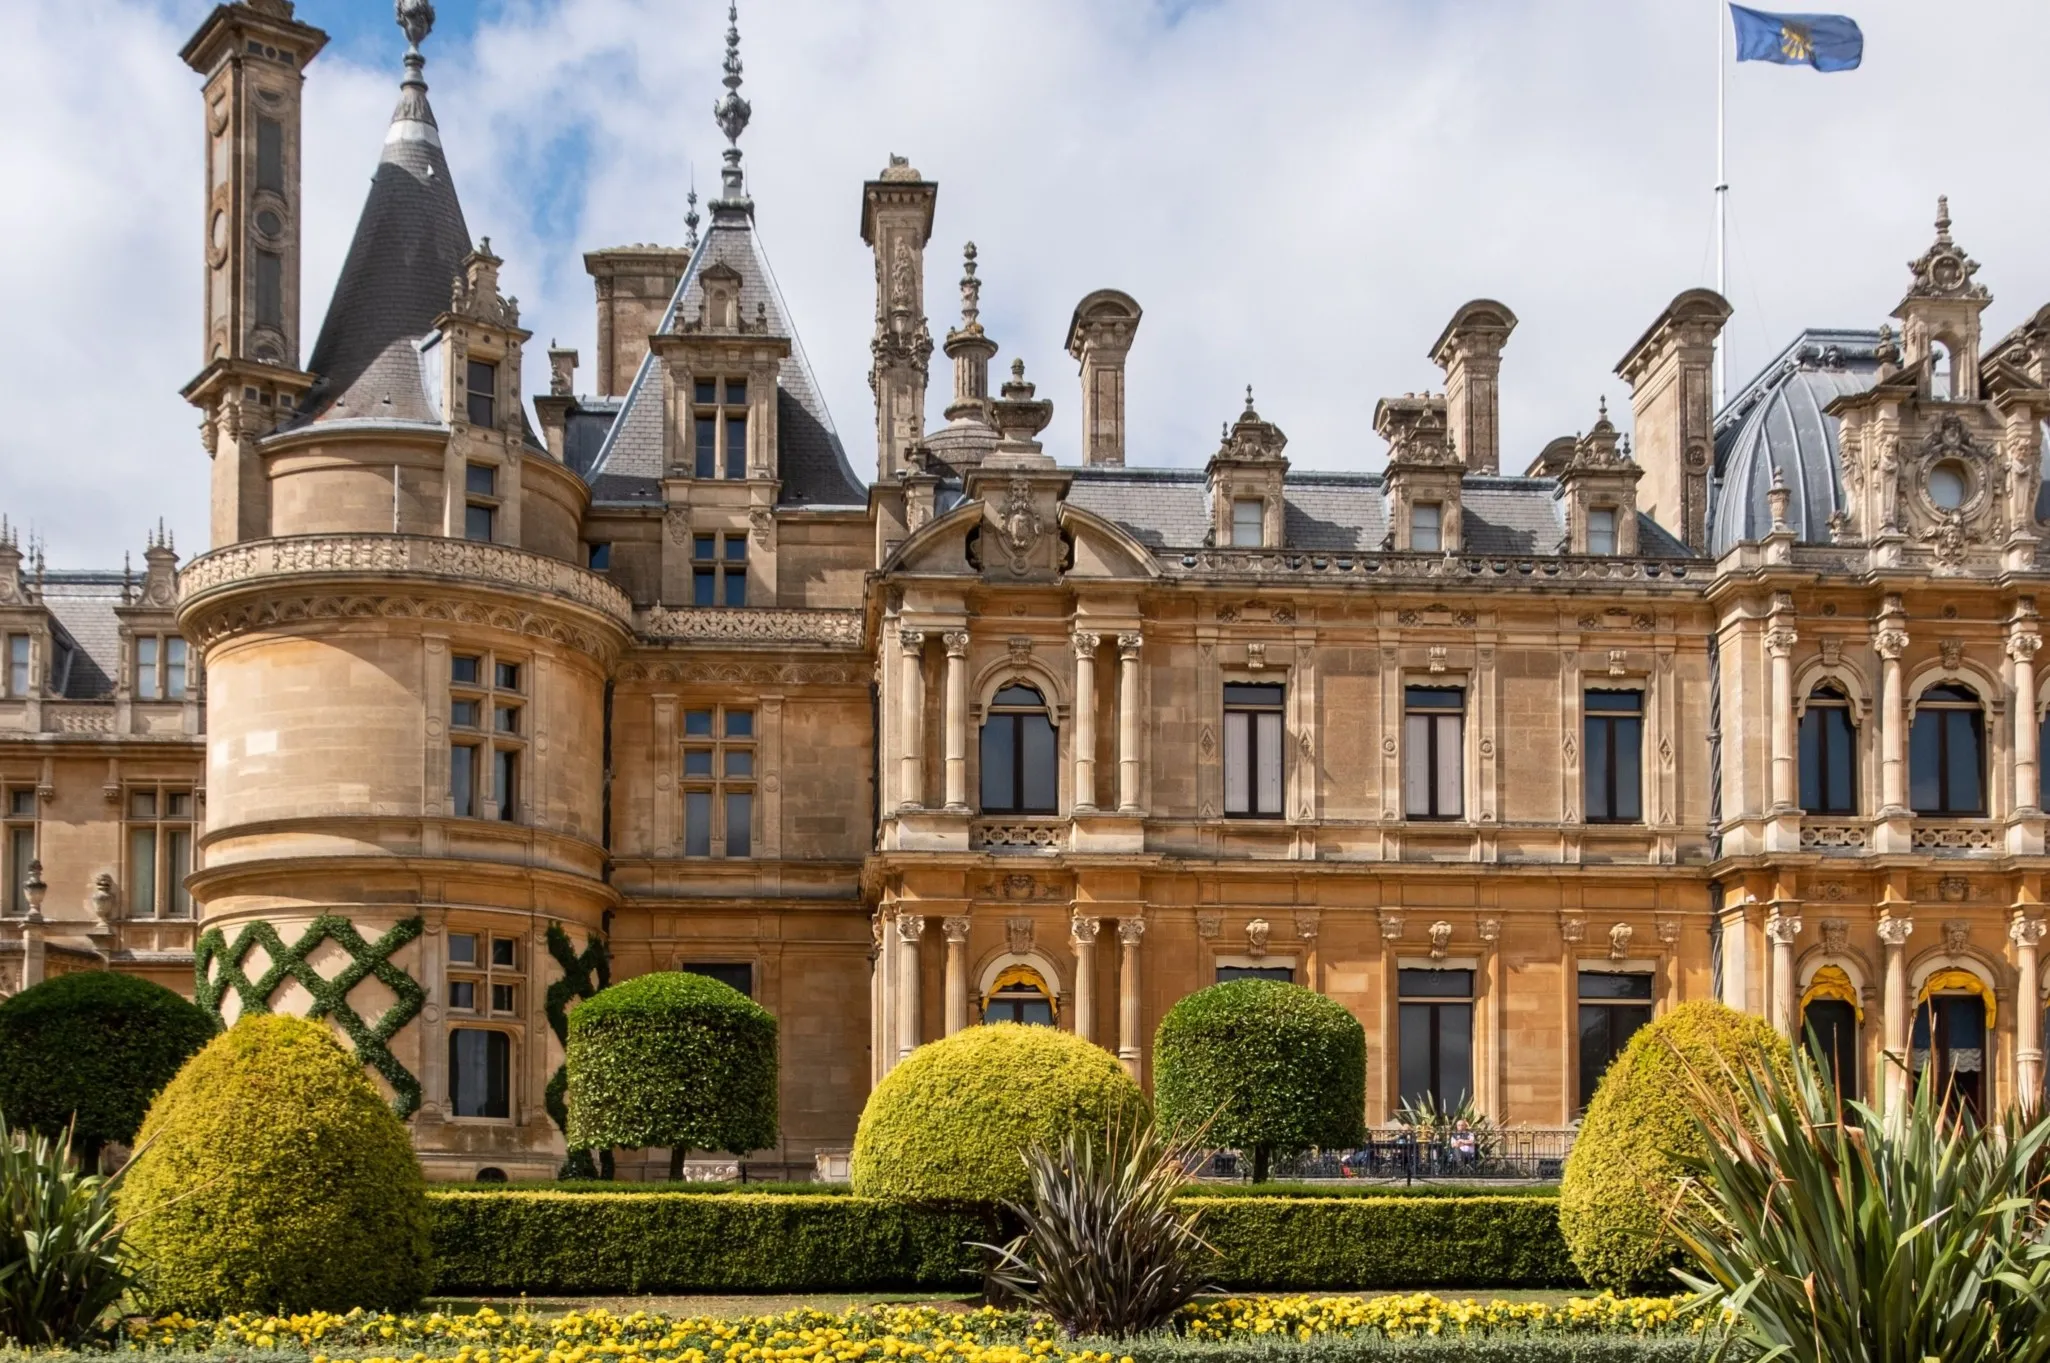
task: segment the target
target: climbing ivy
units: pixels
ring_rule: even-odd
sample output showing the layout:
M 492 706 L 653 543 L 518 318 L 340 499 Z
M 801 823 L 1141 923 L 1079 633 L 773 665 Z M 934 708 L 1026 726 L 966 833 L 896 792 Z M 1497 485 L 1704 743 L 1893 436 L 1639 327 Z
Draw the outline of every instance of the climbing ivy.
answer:
M 544 997 L 544 1013 L 558 1042 L 567 1045 L 568 1005 L 575 1000 L 588 998 L 610 984 L 609 954 L 603 939 L 595 935 L 588 937 L 583 953 L 577 953 L 568 934 L 560 924 L 551 923 L 546 930 L 547 949 L 563 973 L 549 986 Z M 552 1120 L 566 1133 L 568 1118 L 566 1099 L 567 1077 L 566 1062 L 553 1073 L 544 1090 L 544 1104 Z M 600 1172 L 589 1151 L 570 1151 L 564 1176 L 594 1177 Z M 611 1176 L 612 1152 L 602 1153 L 603 1173 Z
M 421 1103 L 420 1083 L 389 1049 L 389 1040 L 418 1015 L 426 999 L 425 991 L 408 973 L 391 963 L 390 956 L 423 932 L 424 920 L 417 916 L 396 923 L 373 943 L 367 942 L 347 917 L 322 913 L 290 947 L 268 921 L 249 922 L 231 944 L 218 926 L 201 935 L 196 945 L 195 1002 L 218 1020 L 222 1018 L 222 1005 L 232 988 L 244 1013 L 269 1013 L 271 996 L 289 979 L 298 981 L 314 999 L 308 1018 L 332 1018 L 353 1043 L 359 1060 L 380 1074 L 394 1091 L 393 1107 L 401 1118 L 411 1117 Z M 372 1023 L 367 1023 L 348 1002 L 349 993 L 365 978 L 374 978 L 392 991 L 396 1001 Z M 330 980 L 319 973 L 309 958 L 327 940 L 336 942 L 349 956 L 349 964 Z M 242 968 L 251 952 L 261 945 L 271 965 L 253 981 Z M 550 992 L 551 1022 L 556 1007 Z

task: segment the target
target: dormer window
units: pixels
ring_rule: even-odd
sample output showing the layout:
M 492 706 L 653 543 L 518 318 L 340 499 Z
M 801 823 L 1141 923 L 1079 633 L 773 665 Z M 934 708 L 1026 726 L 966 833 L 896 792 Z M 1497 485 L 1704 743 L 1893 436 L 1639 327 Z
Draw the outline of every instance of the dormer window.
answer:
M 1258 548 L 1264 545 L 1264 502 L 1259 499 L 1236 499 L 1232 505 L 1231 543 L 1233 547 L 1248 548 Z
M 1588 511 L 1587 536 L 1587 554 L 1601 556 L 1613 556 L 1618 552 L 1617 531 L 1617 510 L 1611 507 L 1595 507 Z
M 1418 503 L 1411 508 L 1410 521 L 1410 547 L 1413 551 L 1426 552 L 1440 552 L 1443 546 L 1442 539 L 1443 507 L 1438 503 Z
M 696 379 L 694 387 L 694 477 L 705 479 L 723 477 L 733 481 L 747 478 L 748 387 L 746 378 Z
M 467 401 L 467 420 L 471 425 L 487 428 L 495 427 L 495 420 L 498 368 L 496 364 L 472 359 L 468 364 Z

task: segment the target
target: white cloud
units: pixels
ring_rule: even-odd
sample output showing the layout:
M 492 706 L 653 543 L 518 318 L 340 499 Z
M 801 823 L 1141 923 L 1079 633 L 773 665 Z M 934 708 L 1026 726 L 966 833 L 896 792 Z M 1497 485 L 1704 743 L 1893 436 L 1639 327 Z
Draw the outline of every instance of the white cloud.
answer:
M 1376 398 L 1437 383 L 1423 352 L 1457 304 L 1480 294 L 1504 300 L 1523 319 L 1504 362 L 1504 465 L 1518 470 L 1550 436 L 1585 427 L 1601 394 L 1627 407 L 1612 365 L 1674 292 L 1710 281 L 1714 3 L 1222 3 L 1194 8 L 1063 0 L 1004 6 L 941 0 L 752 0 L 741 18 L 753 123 L 743 140 L 760 229 L 857 469 L 873 463 L 867 366 L 873 279 L 857 230 L 860 183 L 899 151 L 942 186 L 927 283 L 935 332 L 951 322 L 960 241 L 981 247 L 986 324 L 1058 406 L 1049 446 L 1066 459 L 1078 448 L 1073 364 L 1059 351 L 1072 302 L 1094 287 L 1125 288 L 1147 311 L 1130 367 L 1131 448 L 1141 461 L 1200 465 L 1248 381 L 1304 467 L 1372 468 L 1381 452 L 1366 423 Z M 163 513 L 192 548 L 205 538 L 206 462 L 177 391 L 199 362 L 199 122 L 195 80 L 174 55 L 203 4 L 100 0 L 78 7 L 10 6 L 0 18 L 0 178 L 33 191 L 0 199 L 1 508 L 48 531 L 54 563 L 111 562 Z M 1876 325 L 1896 302 L 1943 191 L 1996 299 L 1987 326 L 1996 335 L 2050 297 L 2050 261 L 2039 246 L 2040 191 L 2020 149 L 2042 113 L 2033 57 L 2050 41 L 2050 9 L 2018 0 L 1955 0 L 1939 12 L 1916 0 L 1857 0 L 1868 42 L 1865 69 L 1845 76 L 1750 64 L 1731 72 L 1733 380 L 1766 360 L 1803 325 Z M 534 0 L 494 12 L 465 50 L 429 51 L 432 94 L 472 232 L 491 235 L 535 333 L 595 353 L 585 248 L 680 237 L 689 169 L 712 191 L 721 142 L 711 125 L 725 8 L 708 0 Z M 397 31 L 378 70 L 327 55 L 308 69 L 306 348 L 347 244 L 396 85 Z M 556 183 L 566 135 L 584 138 L 576 174 Z M 303 0 L 307 19 L 364 0 Z M 1939 37 L 1967 56 L 1932 58 Z

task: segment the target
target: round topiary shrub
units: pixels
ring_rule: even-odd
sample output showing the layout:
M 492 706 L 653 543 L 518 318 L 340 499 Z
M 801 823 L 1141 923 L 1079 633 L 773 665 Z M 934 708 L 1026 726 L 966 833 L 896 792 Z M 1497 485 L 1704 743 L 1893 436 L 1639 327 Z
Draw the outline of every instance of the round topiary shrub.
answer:
M 919 1047 L 874 1088 L 860 1118 L 853 1153 L 853 1185 L 856 1195 L 900 1201 L 1023 1202 L 1030 1193 L 1023 1153 L 1034 1144 L 1052 1145 L 1072 1130 L 1105 1131 L 1114 1117 L 1127 1122 L 1142 1120 L 1146 1104 L 1138 1086 L 1109 1052 L 1067 1033 L 1043 1026 L 1000 1023 L 969 1027 L 951 1037 Z
M 773 1015 L 727 984 L 696 974 L 663 970 L 604 988 L 570 1011 L 566 1052 L 568 1145 L 575 1150 L 664 1147 L 672 1149 L 671 1177 L 679 1177 L 686 1148 L 744 1153 L 773 1146 L 778 1140 L 778 1028 Z
M 147 980 L 105 970 L 59 975 L 27 989 L 0 1004 L 0 1110 L 10 1124 L 60 1139 L 75 1120 L 73 1144 L 82 1161 L 91 1168 L 105 1143 L 133 1141 L 150 1102 L 186 1061 L 219 1031 L 210 1015 L 169 989 Z
M 1164 1017 L 1155 1035 L 1155 1097 L 1162 1123 L 1190 1133 L 1205 1126 L 1202 1144 L 1251 1151 L 1254 1181 L 1266 1180 L 1270 1155 L 1314 1148 L 1354 1148 L 1364 1140 L 1366 1046 L 1363 1026 L 1341 1003 L 1309 989 L 1281 981 L 1245 979 L 1215 985 L 1183 998 Z
M 1747 1068 L 1763 1063 L 1791 1075 L 1790 1044 L 1764 1019 L 1710 1000 L 1682 1004 L 1639 1030 L 1605 1073 L 1585 1114 L 1564 1172 L 1560 1201 L 1560 1229 L 1578 1269 L 1592 1286 L 1622 1291 L 1648 1284 L 1672 1288 L 1667 1271 L 1678 1262 L 1680 1249 L 1666 1227 L 1682 1174 L 1680 1157 L 1704 1152 L 1694 1117 L 1690 1072 L 1717 1090 L 1733 1094 Z
M 422 1173 L 404 1125 L 325 1024 L 284 1015 L 249 1015 L 210 1043 L 178 1073 L 150 1107 L 117 1201 L 137 1267 L 154 1309 L 210 1317 L 231 1312 L 405 1308 L 420 1301 L 432 1282 L 429 1216 Z

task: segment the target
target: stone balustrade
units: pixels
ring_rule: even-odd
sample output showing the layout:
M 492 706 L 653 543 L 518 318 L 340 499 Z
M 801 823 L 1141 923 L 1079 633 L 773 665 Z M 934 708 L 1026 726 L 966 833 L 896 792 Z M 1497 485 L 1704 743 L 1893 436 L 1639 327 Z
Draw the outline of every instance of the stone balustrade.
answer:
M 657 607 L 645 612 L 639 631 L 642 636 L 655 641 L 698 642 L 770 647 L 814 647 L 857 649 L 863 645 L 863 615 L 861 611 L 815 608 L 757 608 Z
M 1156 553 L 1156 563 L 1169 578 L 1383 578 L 1450 581 L 1527 579 L 1541 584 L 1565 581 L 1624 582 L 1678 590 L 1711 573 L 1707 561 L 1596 556 L 1484 556 L 1405 553 L 1319 552 L 1289 549 L 1220 548 Z

